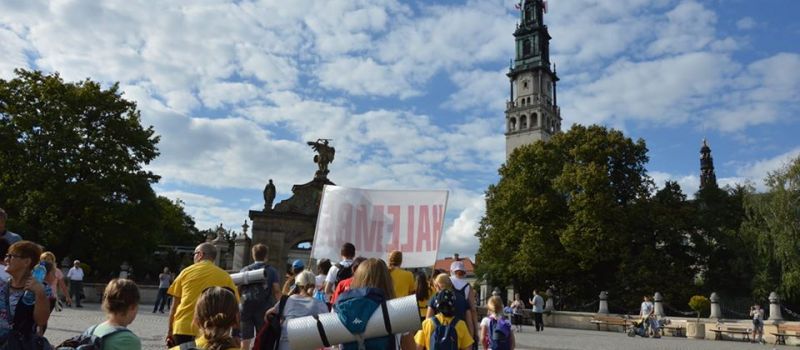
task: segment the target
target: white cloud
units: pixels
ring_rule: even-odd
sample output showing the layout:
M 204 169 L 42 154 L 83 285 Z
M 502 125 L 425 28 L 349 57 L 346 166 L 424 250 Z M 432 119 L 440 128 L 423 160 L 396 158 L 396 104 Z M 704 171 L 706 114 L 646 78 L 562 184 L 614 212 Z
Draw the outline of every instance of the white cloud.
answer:
M 749 17 L 744 17 L 737 21 L 736 24 L 737 28 L 741 30 L 748 30 L 754 28 L 757 24 L 755 20 L 751 17 L 747 16 Z
M 505 110 L 505 102 L 508 98 L 508 91 L 498 88 L 505 84 L 509 84 L 508 79 L 504 74 L 508 71 L 505 69 L 498 71 L 475 70 L 471 71 L 458 71 L 451 74 L 450 78 L 454 85 L 456 85 L 458 90 L 448 98 L 447 102 L 443 104 L 444 108 L 460 111 L 482 111 L 499 112 Z
M 440 249 L 440 256 L 450 256 L 454 253 L 458 253 L 462 256 L 474 256 L 477 252 L 478 240 L 475 235 L 480 225 L 480 221 L 484 214 L 485 210 L 485 200 L 483 195 L 471 194 L 467 206 L 460 212 L 458 216 L 445 231 Z
M 762 191 L 766 190 L 764 181 L 769 173 L 776 171 L 789 164 L 794 159 L 800 156 L 800 147 L 795 147 L 794 149 L 770 158 L 750 162 L 746 162 L 736 169 L 737 176 L 751 180 L 758 190 Z

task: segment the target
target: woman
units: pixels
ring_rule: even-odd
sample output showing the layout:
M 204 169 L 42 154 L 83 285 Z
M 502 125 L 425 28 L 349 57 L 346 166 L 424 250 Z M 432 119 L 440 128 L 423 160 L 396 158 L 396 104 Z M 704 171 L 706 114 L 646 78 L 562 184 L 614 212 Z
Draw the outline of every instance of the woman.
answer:
M 234 340 L 231 335 L 231 328 L 238 327 L 239 321 L 239 305 L 232 290 L 222 287 L 210 287 L 203 291 L 196 304 L 193 322 L 200 330 L 201 336 L 195 339 L 195 347 L 206 350 L 239 350 L 239 343 Z M 170 350 L 180 350 L 181 346 L 175 346 Z
M 521 299 L 519 293 L 515 293 L 514 300 L 511 305 L 512 315 L 512 323 L 516 326 L 516 330 L 520 332 L 522 331 L 522 323 L 523 315 L 524 303 Z
M 440 273 L 439 275 L 435 276 L 433 280 L 433 284 L 437 294 L 444 290 L 453 290 L 453 286 L 452 281 L 449 276 L 445 273 Z M 429 302 L 427 310 L 426 317 L 427 318 L 433 317 L 438 312 L 434 306 L 432 302 L 435 299 L 431 298 L 431 302 Z
M 38 263 L 42 250 L 39 245 L 29 241 L 22 240 L 11 245 L 5 257 L 6 270 L 11 277 L 8 281 L 0 281 L 0 344 L 5 343 L 13 329 L 25 336 L 34 334 L 36 327 L 46 326 L 50 311 L 49 295 L 43 284 L 36 281 L 32 276 L 32 270 Z
M 381 290 L 383 292 L 385 300 L 389 300 L 394 298 L 394 289 L 392 279 L 387 265 L 383 260 L 374 258 L 369 258 L 360 263 L 355 271 L 350 285 L 350 289 L 366 288 L 373 288 Z M 372 338 L 365 341 L 366 349 L 399 349 L 400 339 L 400 334 L 395 334 L 394 337 L 389 336 L 389 338 L 384 337 Z M 344 295 L 340 295 L 339 298 L 344 298 Z
M 421 320 L 424 320 L 427 312 L 427 307 L 434 292 L 433 288 L 429 282 L 427 277 L 424 272 L 418 271 L 415 276 L 416 284 L 416 294 L 419 311 Z
M 315 286 L 315 276 L 309 271 L 301 271 L 295 277 L 295 284 L 297 293 L 288 297 L 281 316 L 282 320 L 281 325 L 281 336 L 279 344 L 279 350 L 287 350 L 291 349 L 288 338 L 286 326 L 288 320 L 308 316 L 317 315 L 328 312 L 328 308 L 325 303 L 313 297 Z M 278 304 L 266 312 L 269 314 L 274 314 L 278 312 Z
M 53 290 L 54 298 L 56 301 L 56 306 L 57 311 L 61 311 L 61 308 L 59 304 L 59 297 L 58 292 L 60 291 L 65 297 L 67 304 L 71 305 L 72 300 L 68 292 L 63 273 L 58 267 L 55 256 L 51 251 L 46 251 L 40 255 L 40 260 L 52 263 L 54 267 L 54 276 L 48 276 L 45 281 Z
M 503 313 L 504 306 L 501 298 L 497 296 L 492 296 L 487 303 L 487 316 L 483 318 L 480 324 L 480 339 L 484 349 L 489 350 L 490 348 L 490 344 L 489 337 L 493 335 L 490 334 L 490 324 L 494 321 L 496 325 L 495 327 L 500 327 L 501 323 L 507 322 Z M 509 346 L 508 349 L 513 350 L 515 349 L 515 341 L 514 332 L 510 332 L 510 326 L 506 326 L 509 331 L 507 339 L 501 340 L 506 342 Z M 516 296 L 518 301 L 519 296 L 518 293 Z
M 138 286 L 132 281 L 127 279 L 114 279 L 109 282 L 104 291 L 103 296 L 102 309 L 106 312 L 107 321 L 94 326 L 91 332 L 94 336 L 101 337 L 103 346 L 102 350 L 134 350 L 141 349 L 141 341 L 134 333 L 127 328 L 135 319 L 138 311 L 138 304 L 140 300 L 140 295 Z

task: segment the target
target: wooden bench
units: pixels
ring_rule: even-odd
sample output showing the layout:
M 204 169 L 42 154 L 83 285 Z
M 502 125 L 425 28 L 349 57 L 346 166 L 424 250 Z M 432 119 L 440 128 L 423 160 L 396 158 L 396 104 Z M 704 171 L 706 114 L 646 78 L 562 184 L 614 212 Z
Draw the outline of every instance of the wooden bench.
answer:
M 742 341 L 749 341 L 750 337 L 751 331 L 746 329 L 736 328 L 727 328 L 725 329 L 711 329 L 712 332 L 715 332 L 715 340 L 722 340 L 723 338 L 722 334 L 724 333 L 733 335 L 742 335 Z
M 777 325 L 777 332 L 773 333 L 769 333 L 776 337 L 775 345 L 786 345 L 785 337 L 789 336 L 800 337 L 800 325 Z M 793 334 L 788 332 L 795 332 Z
M 628 326 L 633 323 L 627 318 L 616 316 L 605 316 L 595 315 L 589 322 L 596 324 L 599 331 L 601 325 L 612 326 L 622 326 L 622 332 L 626 331 Z
M 673 336 L 680 337 L 686 337 L 686 325 L 674 324 L 663 325 L 662 328 L 664 330 L 669 330 Z

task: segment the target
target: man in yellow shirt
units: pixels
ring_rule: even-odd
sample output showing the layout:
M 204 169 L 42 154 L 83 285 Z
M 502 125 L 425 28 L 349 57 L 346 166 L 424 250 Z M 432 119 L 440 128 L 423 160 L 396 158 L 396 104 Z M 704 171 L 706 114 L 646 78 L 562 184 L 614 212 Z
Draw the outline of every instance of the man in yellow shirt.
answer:
M 455 308 L 455 295 L 451 290 L 445 289 L 438 293 L 433 301 L 438 312 L 436 315 L 423 321 L 421 328 L 416 334 L 414 338 L 417 350 L 432 349 L 434 344 L 431 344 L 432 336 L 436 330 L 438 324 L 442 326 L 448 326 L 455 321 L 456 323 L 454 327 L 455 334 L 445 338 L 443 333 L 438 333 L 439 341 L 446 342 L 457 345 L 457 349 L 466 350 L 471 349 L 474 342 L 465 322 L 462 320 L 454 318 Z
M 414 277 L 412 273 L 401 268 L 402 262 L 402 252 L 395 250 L 389 253 L 388 259 L 390 276 L 393 284 L 395 298 L 405 297 L 406 296 L 415 294 L 416 288 Z M 414 350 L 414 341 L 411 333 L 401 335 L 401 350 Z
M 236 287 L 228 273 L 215 265 L 213 261 L 217 255 L 217 248 L 212 243 L 202 243 L 195 248 L 193 255 L 194 264 L 186 268 L 181 272 L 168 289 L 168 294 L 174 298 L 169 318 L 167 340 L 168 347 L 174 346 L 191 341 L 200 335 L 199 329 L 192 324 L 196 302 L 203 291 L 208 287 L 217 286 L 229 288 L 234 291 L 238 301 L 238 294 Z

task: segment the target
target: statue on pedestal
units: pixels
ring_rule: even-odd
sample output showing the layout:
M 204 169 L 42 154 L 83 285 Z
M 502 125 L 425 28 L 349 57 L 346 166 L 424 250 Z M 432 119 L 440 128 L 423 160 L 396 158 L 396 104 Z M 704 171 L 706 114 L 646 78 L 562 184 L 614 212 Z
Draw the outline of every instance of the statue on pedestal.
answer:
M 306 143 L 313 148 L 318 154 L 314 156 L 313 161 L 318 164 L 318 169 L 315 175 L 316 178 L 326 178 L 327 174 L 329 173 L 328 166 L 334 159 L 335 152 L 335 148 L 329 145 L 330 139 L 319 139 L 316 141 L 310 141 Z
M 264 190 L 263 193 L 265 204 L 264 210 L 267 211 L 272 209 L 273 202 L 275 198 L 276 194 L 276 188 L 271 178 L 269 181 Z

